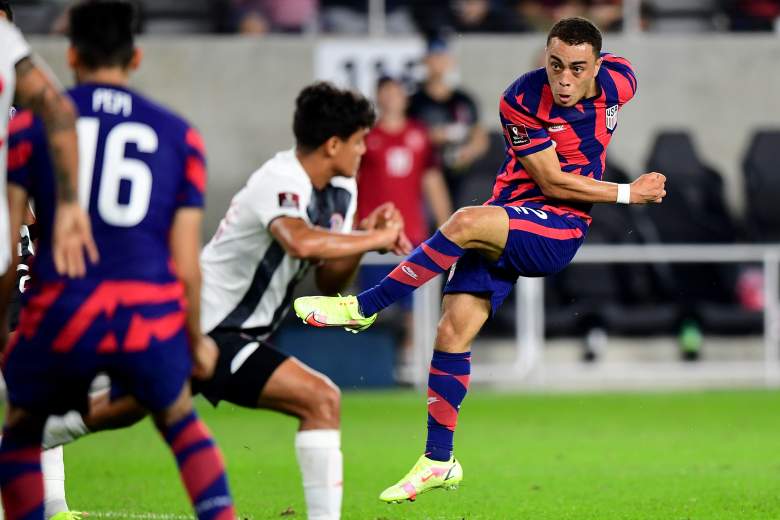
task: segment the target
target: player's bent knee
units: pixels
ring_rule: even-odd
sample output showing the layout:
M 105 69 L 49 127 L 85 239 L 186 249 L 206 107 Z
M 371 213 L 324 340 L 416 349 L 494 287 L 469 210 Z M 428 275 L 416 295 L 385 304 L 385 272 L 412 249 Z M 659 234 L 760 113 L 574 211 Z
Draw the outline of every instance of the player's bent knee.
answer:
M 316 423 L 318 428 L 337 428 L 340 420 L 340 409 L 341 393 L 337 386 L 328 378 L 322 374 L 317 374 L 312 381 L 311 387 L 309 388 L 307 402 L 305 408 L 305 415 L 302 419 L 305 421 Z
M 441 229 L 445 236 L 457 244 L 463 244 L 469 241 L 473 232 L 476 219 L 474 208 L 470 207 L 465 207 L 457 210 L 444 224 Z

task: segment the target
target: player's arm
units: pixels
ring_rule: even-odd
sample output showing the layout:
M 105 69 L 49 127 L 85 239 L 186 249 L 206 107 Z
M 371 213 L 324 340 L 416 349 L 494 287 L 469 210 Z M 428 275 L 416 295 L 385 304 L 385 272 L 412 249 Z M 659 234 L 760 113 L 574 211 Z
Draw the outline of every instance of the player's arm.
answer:
M 92 236 L 90 222 L 85 212 L 79 207 L 77 198 L 78 168 L 78 144 L 76 130 L 76 111 L 69 99 L 64 95 L 47 74 L 34 64 L 30 57 L 25 57 L 16 64 L 16 103 L 30 109 L 44 120 L 57 182 L 57 197 L 58 201 L 54 233 L 54 257 L 57 271 L 72 277 L 83 276 L 86 270 L 83 254 L 85 248 L 90 259 L 94 264 L 98 259 L 98 252 Z
M 186 328 L 193 357 L 193 376 L 202 379 L 207 379 L 212 374 L 216 360 L 216 348 L 208 337 L 201 334 L 200 327 L 200 297 L 202 280 L 199 257 L 201 246 L 200 233 L 203 216 L 203 210 L 198 207 L 182 207 L 176 211 L 170 235 L 170 248 L 177 275 L 184 287 L 187 304 L 186 315 Z
M 289 217 L 279 217 L 272 221 L 269 228 L 271 233 L 289 255 L 295 258 L 311 261 L 317 261 L 349 258 L 370 251 L 392 249 L 399 236 L 400 227 L 390 226 L 380 229 L 374 229 L 367 231 L 358 231 L 348 234 L 333 232 L 311 226 L 301 218 Z
M 553 147 L 548 147 L 540 151 L 520 157 L 521 164 L 538 185 L 546 197 L 558 200 L 591 203 L 613 203 L 618 202 L 619 185 L 615 183 L 596 180 L 585 176 L 568 173 L 561 171 L 559 159 Z M 660 203 L 666 194 L 664 187 L 666 177 L 656 172 L 644 174 L 627 186 L 631 191 L 627 202 L 635 204 Z

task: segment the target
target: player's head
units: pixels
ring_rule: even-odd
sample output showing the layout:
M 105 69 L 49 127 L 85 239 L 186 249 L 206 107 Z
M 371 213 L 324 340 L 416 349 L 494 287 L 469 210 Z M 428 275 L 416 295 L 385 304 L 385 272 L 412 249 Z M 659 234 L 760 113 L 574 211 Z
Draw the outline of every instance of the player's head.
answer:
M 401 115 L 405 114 L 408 102 L 407 94 L 404 86 L 399 80 L 389 76 L 383 76 L 377 81 L 376 100 L 377 107 L 381 116 L 390 114 L 395 115 Z
M 135 47 L 134 36 L 137 24 L 136 11 L 134 5 L 126 1 L 118 0 L 85 0 L 72 7 L 69 14 L 69 30 L 70 48 L 68 52 L 68 60 L 71 67 L 76 71 L 77 79 L 84 75 L 98 71 L 112 70 L 121 74 L 127 74 L 139 66 L 141 59 L 141 51 Z
M 375 113 L 369 101 L 360 94 L 347 90 L 340 89 L 327 82 L 318 82 L 304 88 L 297 97 L 293 126 L 297 149 L 304 154 L 319 152 L 327 159 L 336 175 L 352 177 L 356 175 L 362 156 L 366 151 L 364 139 L 365 135 L 375 121 Z
M 586 19 L 578 17 L 561 19 L 550 29 L 547 39 L 545 67 L 555 103 L 562 106 L 573 106 L 590 93 L 595 86 L 595 79 L 602 61 L 600 55 L 602 43 L 602 36 L 598 28 Z
M 10 22 L 14 21 L 13 11 L 9 1 L 5 0 L 0 0 L 0 18 L 3 18 Z

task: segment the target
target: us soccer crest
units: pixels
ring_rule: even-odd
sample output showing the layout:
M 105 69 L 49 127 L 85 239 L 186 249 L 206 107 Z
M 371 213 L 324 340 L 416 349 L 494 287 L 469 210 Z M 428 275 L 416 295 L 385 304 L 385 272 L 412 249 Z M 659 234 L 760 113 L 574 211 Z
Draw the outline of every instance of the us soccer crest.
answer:
M 606 126 L 609 131 L 613 131 L 617 125 L 618 115 L 618 104 L 610 107 L 606 108 Z

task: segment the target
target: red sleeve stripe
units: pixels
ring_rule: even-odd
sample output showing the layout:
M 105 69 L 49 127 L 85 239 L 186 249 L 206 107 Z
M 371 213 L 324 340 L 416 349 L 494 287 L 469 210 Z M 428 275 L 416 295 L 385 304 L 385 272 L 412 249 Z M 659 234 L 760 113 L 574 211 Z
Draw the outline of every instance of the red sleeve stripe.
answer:
M 201 193 L 205 193 L 207 176 L 203 162 L 198 158 L 192 156 L 187 159 L 185 170 L 186 179 Z
M 187 131 L 186 138 L 186 142 L 188 145 L 196 150 L 205 158 L 205 145 L 201 135 L 195 128 L 191 128 Z
M 27 165 L 33 153 L 33 147 L 30 141 L 25 140 L 20 142 L 8 150 L 7 167 L 9 171 L 17 170 Z
M 539 120 L 525 113 L 518 110 L 512 106 L 510 104 L 505 98 L 502 98 L 500 104 L 500 111 L 502 115 L 512 123 L 518 123 L 530 126 L 536 128 L 540 128 L 541 126 Z
M 20 132 L 32 126 L 34 118 L 33 113 L 27 109 L 23 111 L 17 112 L 15 116 L 9 121 L 8 131 L 10 135 Z

